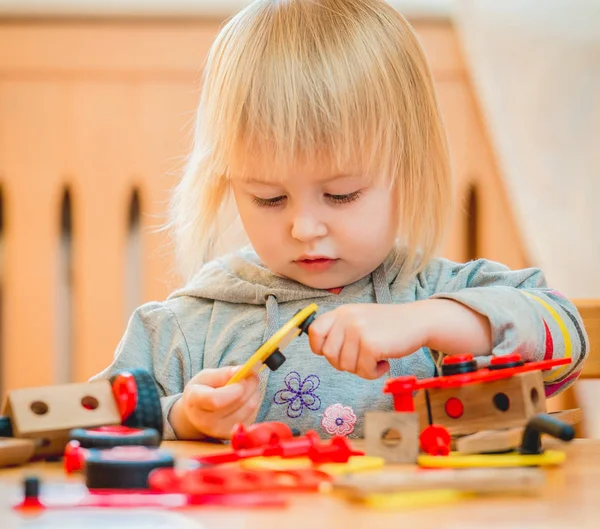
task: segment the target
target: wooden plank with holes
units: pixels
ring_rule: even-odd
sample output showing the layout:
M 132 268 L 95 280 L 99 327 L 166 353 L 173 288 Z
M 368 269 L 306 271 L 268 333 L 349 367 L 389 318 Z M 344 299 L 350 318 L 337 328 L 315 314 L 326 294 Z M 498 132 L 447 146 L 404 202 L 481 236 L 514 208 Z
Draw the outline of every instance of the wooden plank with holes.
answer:
M 490 382 L 468 384 L 454 388 L 428 390 L 429 402 L 432 423 L 445 426 L 452 436 L 470 434 L 483 430 L 523 426 L 534 414 L 546 412 L 542 374 L 538 371 L 522 373 L 509 378 Z
M 70 429 L 121 424 L 121 419 L 109 380 L 101 380 L 87 383 L 77 383 L 19 389 L 9 392 L 3 413 L 10 418 L 15 438 L 36 439 L 36 455 L 60 455 L 64 449 Z

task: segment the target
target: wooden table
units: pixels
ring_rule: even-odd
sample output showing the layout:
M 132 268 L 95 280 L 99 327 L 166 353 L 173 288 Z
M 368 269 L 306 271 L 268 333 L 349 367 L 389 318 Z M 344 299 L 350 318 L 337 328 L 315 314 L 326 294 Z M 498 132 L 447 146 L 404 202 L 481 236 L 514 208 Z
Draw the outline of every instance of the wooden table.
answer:
M 164 511 L 144 512 L 132 510 L 122 513 L 106 510 L 83 511 L 76 509 L 69 511 L 47 511 L 33 522 L 16 515 L 10 508 L 10 494 L 14 494 L 22 476 L 36 474 L 47 482 L 81 482 L 82 476 L 65 476 L 60 463 L 39 462 L 19 468 L 0 470 L 0 527 L 10 529 L 20 527 L 82 529 L 129 527 L 152 529 L 159 526 L 174 529 L 182 528 L 265 529 L 297 529 L 348 528 L 365 529 L 386 528 L 397 529 L 401 527 L 427 529 L 451 528 L 464 529 L 482 527 L 486 529 L 513 528 L 556 528 L 597 529 L 600 524 L 600 440 L 576 439 L 572 443 L 559 447 L 567 452 L 567 460 L 562 467 L 547 470 L 547 483 L 539 496 L 525 498 L 505 497 L 476 498 L 442 506 L 390 512 L 375 511 L 331 497 L 315 494 L 296 495 L 287 509 L 229 510 L 215 507 L 181 511 Z M 163 447 L 183 456 L 222 449 L 213 445 L 177 442 L 164 442 Z

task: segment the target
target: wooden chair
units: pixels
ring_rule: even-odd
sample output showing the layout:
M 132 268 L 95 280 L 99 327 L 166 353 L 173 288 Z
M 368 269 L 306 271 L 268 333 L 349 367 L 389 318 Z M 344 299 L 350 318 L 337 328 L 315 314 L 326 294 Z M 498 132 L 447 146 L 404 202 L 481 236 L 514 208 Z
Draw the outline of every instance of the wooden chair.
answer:
M 600 378 L 600 299 L 582 299 L 573 301 L 582 317 L 588 335 L 590 347 L 589 356 L 583 368 L 581 378 Z
M 580 379 L 598 379 L 600 385 L 600 299 L 575 299 L 573 301 L 582 317 L 589 340 L 589 355 L 583 367 Z M 555 411 L 581 407 L 583 414 L 583 422 L 576 427 L 577 437 L 587 437 L 586 431 L 590 428 L 585 426 L 594 421 L 600 421 L 600 417 L 597 410 L 584 407 L 577 397 L 577 387 L 578 381 L 573 386 L 564 392 L 548 401 L 548 411 Z M 598 392 L 600 395 L 600 386 Z

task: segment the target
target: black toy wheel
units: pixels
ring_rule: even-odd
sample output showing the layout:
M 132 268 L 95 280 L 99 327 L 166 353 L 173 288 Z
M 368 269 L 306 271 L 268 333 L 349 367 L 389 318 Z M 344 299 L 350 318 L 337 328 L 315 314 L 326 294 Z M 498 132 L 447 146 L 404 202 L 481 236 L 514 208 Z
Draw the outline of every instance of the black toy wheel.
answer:
M 150 428 L 157 431 L 161 439 L 163 435 L 163 416 L 158 388 L 152 376 L 146 370 L 136 368 L 119 373 L 110 379 L 112 384 L 118 376 L 124 374 L 131 374 L 135 380 L 137 391 L 137 404 L 133 412 L 123 421 L 123 425 L 133 428 Z
M 137 446 L 158 447 L 161 442 L 161 438 L 159 434 L 156 430 L 149 428 L 132 428 L 125 426 L 104 426 L 106 427 L 92 428 L 88 429 L 78 428 L 74 429 L 69 432 L 69 440 L 77 440 L 82 448 L 110 448 L 120 446 Z
M 172 455 L 158 449 L 138 446 L 123 446 L 105 450 L 90 449 L 85 461 L 86 485 L 89 489 L 148 489 L 148 477 L 151 471 L 158 468 L 174 468 L 174 459 Z

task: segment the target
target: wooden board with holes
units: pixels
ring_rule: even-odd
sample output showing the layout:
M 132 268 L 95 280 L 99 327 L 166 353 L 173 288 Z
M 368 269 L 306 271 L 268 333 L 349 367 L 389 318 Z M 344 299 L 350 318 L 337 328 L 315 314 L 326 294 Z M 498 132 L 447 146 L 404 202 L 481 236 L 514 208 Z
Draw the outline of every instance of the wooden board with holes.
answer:
M 37 439 L 36 456 L 60 455 L 64 449 L 69 431 L 74 428 L 83 428 L 107 425 L 116 425 L 121 423 L 121 419 L 109 380 L 98 380 L 100 381 L 18 389 L 9 392 L 4 413 L 9 416 L 12 424 L 14 437 L 19 438 Z
M 545 396 L 542 375 L 538 370 L 515 375 L 510 378 L 487 382 L 468 384 L 456 387 L 427 390 L 429 402 L 430 417 L 433 423 L 446 427 L 452 436 L 471 434 L 483 430 L 518 427 L 524 426 L 529 419 L 537 414 L 546 412 Z

